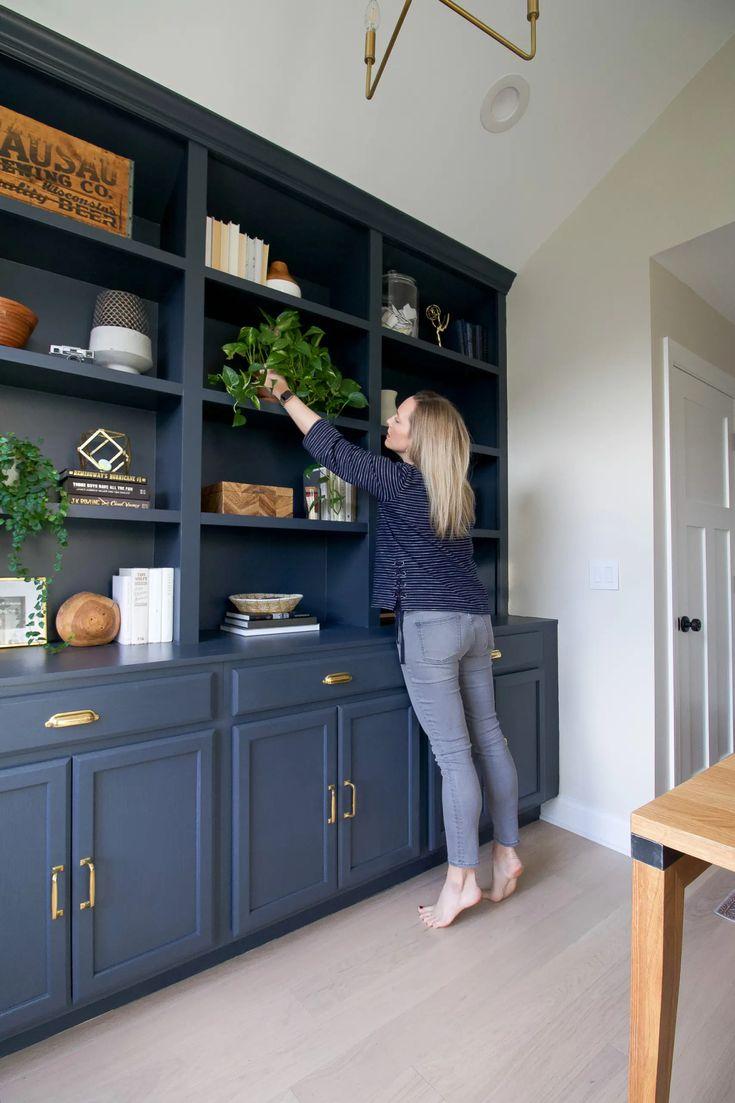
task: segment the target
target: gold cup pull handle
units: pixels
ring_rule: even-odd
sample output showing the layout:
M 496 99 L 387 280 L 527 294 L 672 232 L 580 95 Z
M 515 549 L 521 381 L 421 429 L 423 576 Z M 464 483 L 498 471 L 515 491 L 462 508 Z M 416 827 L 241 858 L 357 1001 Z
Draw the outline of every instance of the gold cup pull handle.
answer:
M 343 814 L 343 818 L 354 818 L 356 811 L 356 787 L 354 783 L 349 780 L 344 780 L 343 785 L 351 789 L 352 802 L 350 811 Z
M 63 865 L 52 866 L 51 877 L 51 919 L 55 920 L 63 916 L 64 912 L 63 908 L 58 908 L 58 875 L 65 870 Z
M 93 709 L 84 709 L 66 712 L 60 712 L 53 715 L 45 722 L 45 727 L 50 728 L 59 728 L 92 723 L 100 719 L 100 715 Z
M 332 824 L 336 822 L 336 784 L 329 784 L 328 789 L 330 793 L 330 813 L 327 822 L 328 824 Z
M 89 899 L 85 901 L 80 902 L 80 910 L 90 909 L 94 907 L 95 903 L 95 890 L 96 884 L 94 863 L 91 857 L 80 859 L 80 867 L 88 866 L 90 875 L 89 888 Z
M 493 649 L 490 653 L 491 659 L 496 661 L 502 659 L 502 651 L 499 649 Z
M 349 683 L 352 679 L 352 675 L 347 672 L 337 672 L 339 673 L 327 674 L 322 680 L 323 684 L 329 684 L 327 685 Z

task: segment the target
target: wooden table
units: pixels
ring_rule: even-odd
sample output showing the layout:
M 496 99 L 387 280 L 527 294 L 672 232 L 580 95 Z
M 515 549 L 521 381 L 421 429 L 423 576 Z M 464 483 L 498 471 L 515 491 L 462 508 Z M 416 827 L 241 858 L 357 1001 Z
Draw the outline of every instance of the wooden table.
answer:
M 631 1004 L 628 1103 L 667 1103 L 669 1098 L 680 974 L 685 887 L 712 864 L 735 872 L 735 755 L 731 755 L 631 813 L 631 854 L 633 859 L 631 961 Z

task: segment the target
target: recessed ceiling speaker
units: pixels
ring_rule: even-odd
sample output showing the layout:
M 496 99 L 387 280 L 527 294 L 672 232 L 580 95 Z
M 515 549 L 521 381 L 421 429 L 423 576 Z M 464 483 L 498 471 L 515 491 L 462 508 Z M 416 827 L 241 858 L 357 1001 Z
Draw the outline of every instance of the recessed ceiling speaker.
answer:
M 509 129 L 522 117 L 528 105 L 530 94 L 529 84 L 521 75 L 510 74 L 495 82 L 486 95 L 481 106 L 480 117 L 483 127 L 490 132 L 501 132 Z

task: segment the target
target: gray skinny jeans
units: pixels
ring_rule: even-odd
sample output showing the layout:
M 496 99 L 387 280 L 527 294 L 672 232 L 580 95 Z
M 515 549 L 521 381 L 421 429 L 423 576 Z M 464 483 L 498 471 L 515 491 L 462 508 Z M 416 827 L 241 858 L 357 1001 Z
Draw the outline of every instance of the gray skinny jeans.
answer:
M 472 756 L 473 748 L 478 758 L 488 794 L 495 841 L 511 847 L 518 844 L 518 785 L 516 767 L 496 715 L 491 653 L 494 637 L 490 615 L 446 610 L 403 610 L 401 628 L 404 638 L 404 660 L 401 667 L 412 706 L 427 736 L 442 775 L 442 802 L 449 865 L 476 867 L 479 861 L 478 825 L 482 802 L 480 782 Z

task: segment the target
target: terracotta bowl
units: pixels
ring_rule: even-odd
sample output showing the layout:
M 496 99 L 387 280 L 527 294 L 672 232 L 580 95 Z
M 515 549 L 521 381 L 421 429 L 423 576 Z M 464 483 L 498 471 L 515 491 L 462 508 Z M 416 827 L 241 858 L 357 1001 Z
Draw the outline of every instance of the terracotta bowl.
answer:
M 20 348 L 24 347 L 38 322 L 38 318 L 29 308 L 18 302 L 7 298 L 0 297 L 0 345 Z
M 243 613 L 290 612 L 296 607 L 302 598 L 303 594 L 281 594 L 252 592 L 229 595 L 230 601 L 234 604 L 238 611 Z

